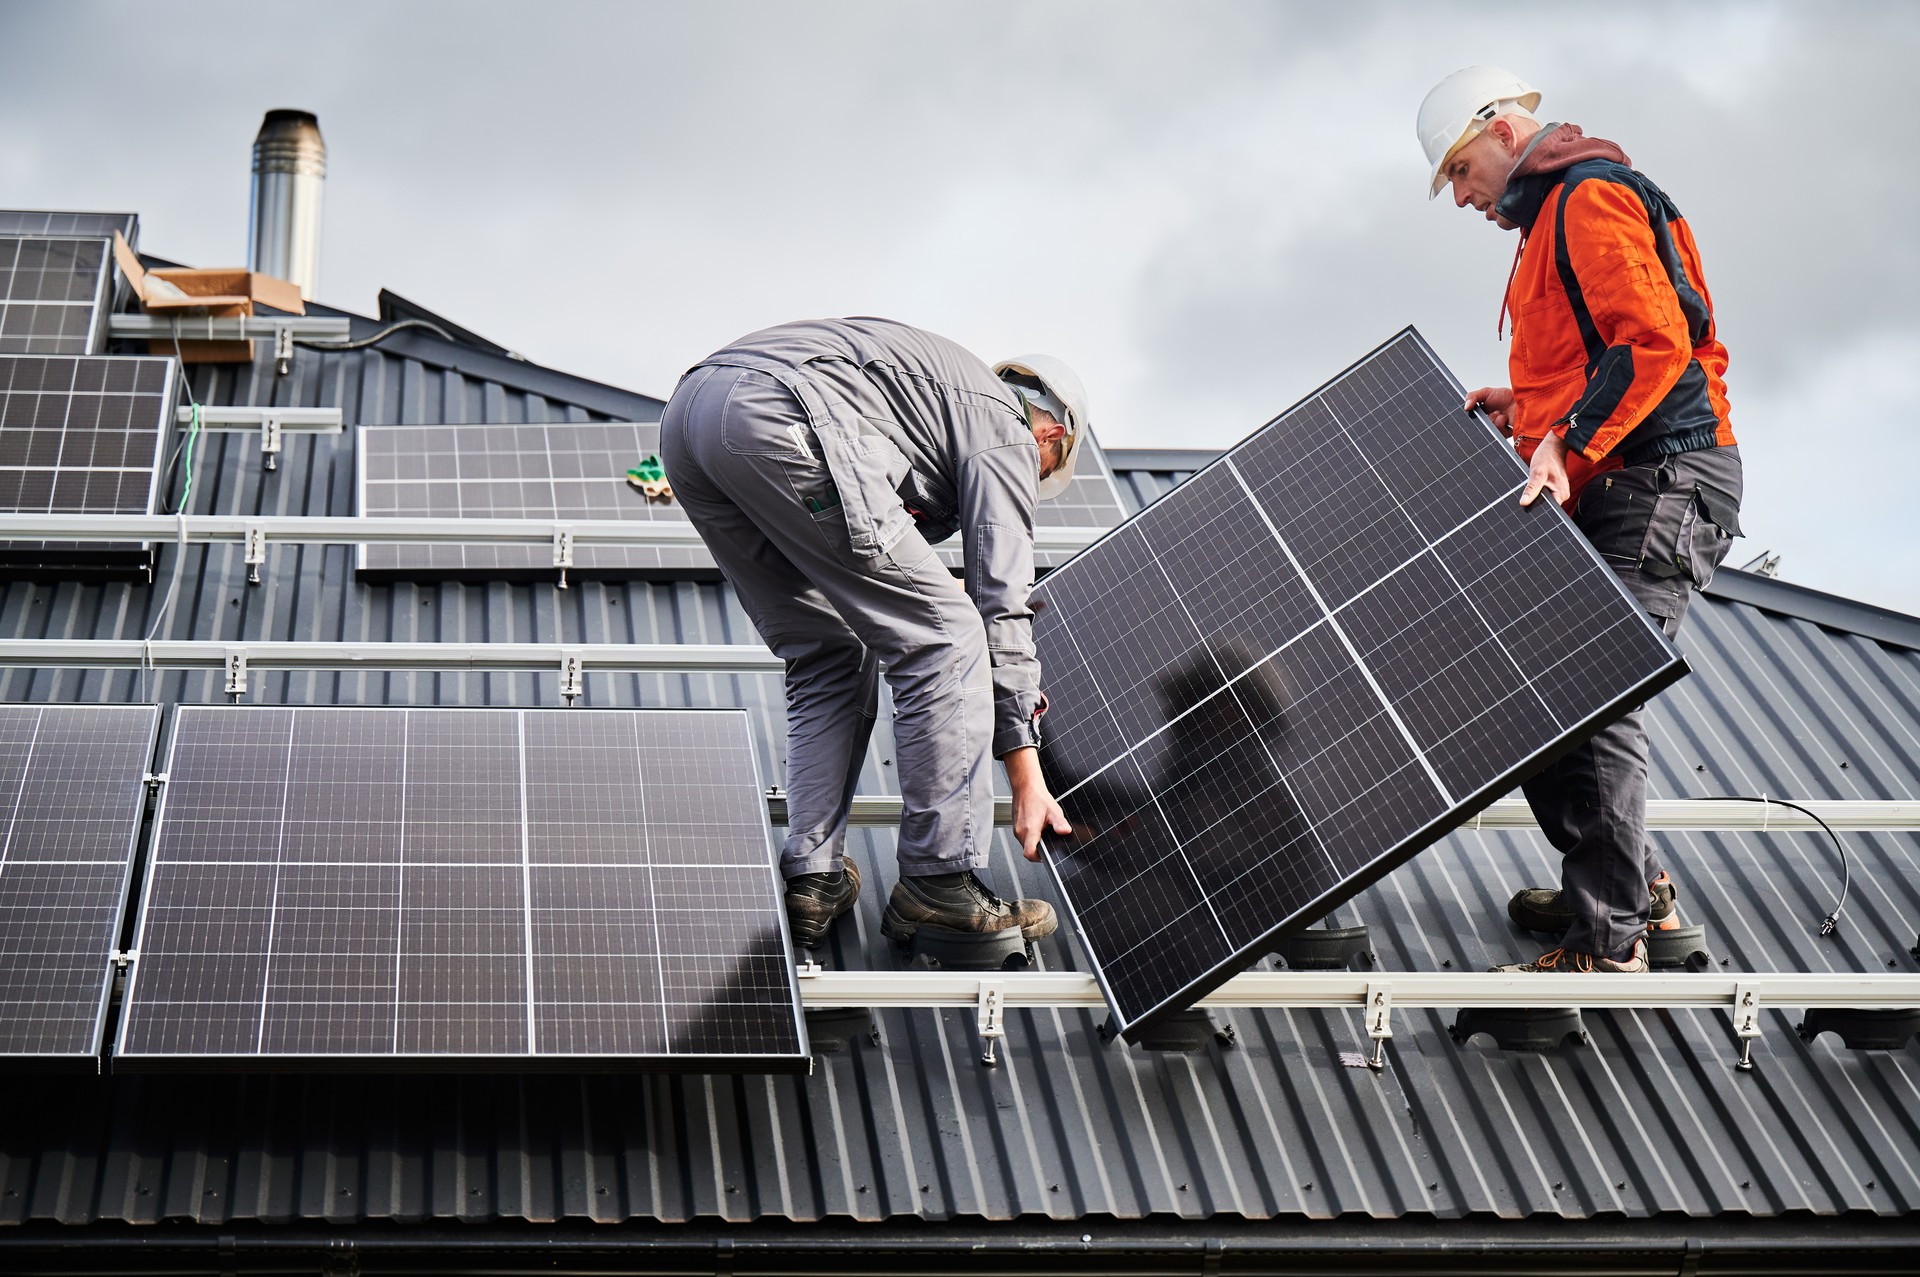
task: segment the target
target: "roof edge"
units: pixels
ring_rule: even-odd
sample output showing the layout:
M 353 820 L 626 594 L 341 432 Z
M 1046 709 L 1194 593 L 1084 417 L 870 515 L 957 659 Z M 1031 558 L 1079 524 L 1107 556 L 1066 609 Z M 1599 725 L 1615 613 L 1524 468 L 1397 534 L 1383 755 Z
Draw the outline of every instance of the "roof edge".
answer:
M 1920 618 L 1885 608 L 1754 573 L 1723 567 L 1715 574 L 1704 593 L 1715 598 L 1740 603 L 1820 625 L 1825 628 L 1860 635 L 1885 644 L 1920 651 Z

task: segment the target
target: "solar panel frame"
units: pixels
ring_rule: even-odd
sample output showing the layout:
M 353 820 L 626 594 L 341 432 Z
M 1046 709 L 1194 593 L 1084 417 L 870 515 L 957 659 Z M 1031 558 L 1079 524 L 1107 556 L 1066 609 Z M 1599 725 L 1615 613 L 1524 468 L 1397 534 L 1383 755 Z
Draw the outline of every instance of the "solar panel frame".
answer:
M 138 245 L 138 215 L 131 213 L 111 213 L 35 210 L 0 210 L 0 235 L 27 235 L 52 237 L 95 236 L 110 238 L 114 231 L 119 230 L 131 244 Z
M 362 426 L 356 437 L 355 508 L 362 517 L 517 517 L 560 520 L 633 518 L 637 522 L 686 524 L 685 512 L 678 504 L 650 502 L 625 482 L 625 464 L 658 452 L 658 422 L 557 422 Z M 558 571 L 544 547 L 381 545 L 361 544 L 355 550 L 356 572 L 368 581 L 459 579 L 527 581 L 556 579 Z M 568 576 L 581 579 L 719 579 L 719 570 L 703 545 L 685 547 L 577 546 Z M 1036 507 L 1035 529 L 1062 527 L 1112 528 L 1125 519 L 1125 508 L 1104 454 L 1089 431 L 1067 494 Z M 582 468 L 561 459 L 585 454 L 582 450 L 554 448 L 555 438 L 568 432 L 612 432 L 625 429 L 635 432 L 632 447 L 593 453 L 606 457 L 598 477 L 556 473 Z M 475 475 L 433 478 L 430 457 L 451 457 L 456 468 L 469 456 L 459 450 L 463 432 L 468 440 L 530 444 L 534 434 L 544 438 L 539 447 L 489 448 L 473 453 Z M 604 484 L 619 499 L 564 506 L 553 484 Z M 955 537 L 935 547 L 944 564 L 957 573 L 963 566 L 964 544 Z M 464 486 L 499 487 L 506 500 L 482 499 L 466 515 Z M 425 501 L 401 502 L 380 490 L 405 486 L 436 489 Z M 1071 558 L 1073 551 L 1036 549 L 1035 565 L 1042 572 Z M 548 484 L 551 505 L 538 509 L 526 498 Z M 503 458 L 524 457 L 517 470 Z M 403 440 L 427 444 L 426 448 L 400 446 Z
M 98 353 L 104 344 L 115 279 L 110 240 L 101 238 L 0 235 L 0 354 L 83 355 Z
M 169 357 L 149 356 L 0 354 L 0 511 L 26 512 L 154 514 L 160 505 L 166 447 L 171 436 L 180 384 L 179 364 Z M 69 579 L 102 576 L 151 576 L 152 544 L 15 542 L 0 545 L 0 579 Z M 107 440 L 122 439 L 118 466 L 64 465 L 69 445 L 86 448 L 91 461 Z M 74 500 L 73 476 L 115 475 L 112 501 L 94 500 L 96 484 L 80 478 L 81 500 Z M 43 424 L 51 400 L 61 410 L 58 428 Z M 128 421 L 123 430 L 98 424 L 123 412 Z M 76 409 L 84 404 L 92 422 L 75 421 Z M 140 464 L 127 465 L 129 451 Z
M 1599 554 L 1556 504 L 1549 499 L 1533 507 L 1561 536 L 1561 546 L 1595 571 L 1635 618 L 1640 638 L 1658 649 L 1664 662 L 1576 721 L 1565 726 L 1563 734 L 1456 797 L 1434 774 L 1433 785 L 1449 800 L 1438 813 L 1411 830 L 1356 869 L 1345 871 L 1331 887 L 1302 898 L 1277 921 L 1262 927 L 1241 943 L 1230 943 L 1227 954 L 1175 982 L 1149 1005 L 1128 1007 L 1110 967 L 1111 960 L 1091 938 L 1083 903 L 1062 870 L 1063 850 L 1051 834 L 1043 840 L 1044 858 L 1061 902 L 1111 1010 L 1115 1028 L 1126 1041 L 1135 1042 L 1157 1022 L 1186 1007 L 1286 939 L 1310 925 L 1459 826 L 1461 822 L 1628 711 L 1678 680 L 1689 671 L 1684 659 L 1657 624 L 1644 613 Z M 1271 428 L 1317 403 L 1324 394 L 1401 343 L 1408 343 L 1463 401 L 1466 390 L 1414 327 L 1408 326 L 1338 373 L 1132 518 L 1076 557 L 1076 561 L 1118 552 L 1112 548 L 1158 510 L 1175 508 L 1169 505 L 1221 473 L 1233 475 L 1255 511 L 1262 510 L 1262 503 L 1231 463 L 1245 448 L 1260 441 Z M 1130 734 L 1125 726 L 1115 726 L 1110 735 L 1124 747 L 1111 761 L 1076 781 L 1055 786 L 1072 819 L 1075 791 L 1087 785 L 1097 785 L 1090 795 L 1098 802 L 1103 785 L 1117 803 L 1131 800 L 1134 794 L 1124 794 L 1128 767 L 1146 794 L 1163 823 L 1167 818 L 1160 805 L 1170 793 L 1229 756 L 1232 745 L 1180 775 L 1172 786 L 1151 783 L 1133 754 L 1157 735 L 1165 735 L 1157 729 L 1145 737 Z M 1392 570 L 1378 574 L 1368 591 L 1430 553 L 1451 536 L 1517 495 L 1528 471 L 1484 413 L 1476 412 L 1473 417 L 1509 460 L 1512 482 L 1493 502 L 1474 512 L 1444 535 L 1424 537 L 1419 548 Z M 1081 671 L 1069 660 L 1061 670 L 1046 650 L 1041 651 L 1046 685 L 1057 692 L 1062 678 L 1077 691 L 1080 685 L 1073 681 Z M 1269 648 L 1256 655 L 1238 674 L 1225 675 L 1224 687 L 1234 689 L 1281 654 Z M 1371 689 L 1410 747 L 1414 745 L 1412 733 L 1399 719 L 1394 700 L 1376 685 Z M 1045 592 L 1050 585 L 1057 590 L 1070 581 L 1072 573 L 1041 583 L 1037 633 L 1047 626 Z M 1368 662 L 1361 660 L 1338 624 L 1329 628 L 1348 648 L 1347 657 L 1371 683 L 1374 676 Z M 1304 817 L 1290 777 L 1275 767 L 1279 782 L 1271 787 L 1295 803 L 1294 817 Z M 1291 562 L 1293 570 L 1306 579 L 1293 550 L 1262 511 L 1268 530 Z M 1316 593 L 1314 599 L 1328 621 L 1348 603 L 1328 606 Z M 1187 712 L 1213 702 L 1212 694 L 1195 687 L 1196 703 Z M 1050 720 L 1059 715 L 1069 696 L 1054 695 Z M 1133 628 L 1134 635 L 1151 634 L 1150 618 L 1142 618 Z M 1251 715 L 1234 692 L 1233 705 L 1250 724 Z M 1316 620 L 1299 631 L 1302 640 L 1323 624 Z M 1429 771 L 1432 766 L 1420 748 L 1410 750 Z M 1054 771 L 1049 744 L 1043 744 L 1043 757 Z M 1202 900 L 1213 910 L 1204 886 L 1196 883 Z M 1104 714 L 1116 714 L 1102 698 L 1099 706 Z M 1496 647 L 1503 641 L 1501 630 L 1493 630 Z M 1459 593 L 1470 601 L 1474 598 L 1456 584 Z M 1170 662 L 1149 673 L 1172 669 Z M 1254 686 L 1252 699 L 1258 702 L 1260 691 Z M 1168 825 L 1167 838 L 1179 837 Z M 1178 907 L 1171 899 L 1162 902 L 1169 908 Z M 1219 657 L 1213 649 L 1204 649 L 1208 656 Z M 1224 934 L 1227 925 L 1215 919 Z
M 14 717 L 33 717 L 32 737 L 20 768 L 20 792 L 15 794 L 0 832 L 0 962 L 10 968 L 0 994 L 0 1057 L 10 1069 L 31 1068 L 99 1069 L 119 947 L 144 815 L 148 775 L 160 726 L 158 706 L 42 704 L 0 704 L 0 724 L 9 725 Z M 43 854 L 16 855 L 15 843 L 34 761 L 50 716 L 98 720 L 100 732 L 111 733 L 116 718 L 130 719 L 117 744 L 137 750 L 117 815 L 108 814 L 100 776 L 53 778 L 83 785 L 86 806 L 96 814 L 91 823 L 124 824 L 124 851 L 112 860 Z M 91 945 L 61 951 L 15 949 L 14 928 L 46 928 L 57 920 L 45 908 L 15 897 L 15 874 L 25 866 L 91 871 L 91 890 L 101 903 L 91 910 Z M 63 1000 L 67 1008 L 86 1017 L 86 1029 L 66 1042 L 33 1050 L 7 1021 L 12 1006 L 58 1007 L 62 999 L 10 999 L 22 979 L 57 978 L 60 971 L 82 971 L 88 962 L 95 963 L 94 994 Z M 70 821 L 57 817 L 51 821 L 65 836 L 78 841 L 88 835 Z M 81 874 L 69 873 L 54 889 L 73 890 Z M 28 953 L 69 961 L 13 962 Z M 84 918 L 74 928 L 88 926 Z
M 268 858 L 245 834 L 241 802 L 196 807 L 168 792 L 156 814 L 136 925 L 135 949 L 141 956 L 130 973 L 112 1060 L 116 1071 L 296 1070 L 622 1071 L 797 1072 L 808 1068 L 809 1052 L 773 840 L 747 713 L 739 709 L 592 710 L 328 706 L 182 706 L 176 714 L 165 767 L 171 785 L 209 783 L 203 769 L 244 733 L 275 730 L 272 716 L 286 715 L 287 758 L 266 754 L 266 770 L 251 780 L 238 773 L 226 784 L 261 803 L 254 823 L 274 825 L 275 849 Z M 696 899 L 694 908 L 673 908 L 656 899 L 655 880 L 662 875 L 679 882 L 684 870 L 734 876 L 732 881 L 762 880 L 765 900 L 744 904 L 764 934 L 742 939 L 769 951 L 702 949 L 757 965 L 761 975 L 776 970 L 785 990 L 779 998 L 742 1001 L 762 1012 L 777 1004 L 790 1019 L 792 1050 L 674 1050 L 698 1010 L 715 1004 L 673 998 L 670 993 L 690 987 L 678 968 L 669 973 L 664 950 L 652 954 L 662 965 L 659 998 L 632 1003 L 648 1010 L 629 1012 L 628 1024 L 656 1012 L 664 1022 L 659 1050 L 546 1050 L 541 1045 L 557 1030 L 589 1023 L 600 1012 L 598 1031 L 611 1034 L 623 1028 L 603 1014 L 619 1003 L 605 998 L 569 999 L 543 996 L 542 989 L 567 991 L 566 980 L 615 981 L 645 954 L 622 950 L 560 951 L 535 937 L 567 935 L 563 911 L 597 916 L 593 904 L 539 904 L 554 883 L 575 872 L 598 889 L 615 890 L 621 877 L 646 876 L 646 916 L 654 927 L 689 914 L 716 926 L 742 909 Z M 639 855 L 573 858 L 589 850 L 563 831 L 536 838 L 536 756 L 528 722 L 615 730 L 631 724 L 637 760 L 651 751 L 706 773 L 679 781 L 698 785 L 707 778 L 734 803 L 738 851 L 751 857 L 755 847 L 765 855 L 749 863 L 715 862 L 704 866 L 655 860 L 654 845 L 669 840 L 670 825 L 650 818 Z M 358 715 L 368 724 L 378 715 L 410 725 L 409 715 L 463 720 L 458 734 L 420 743 L 419 749 L 453 749 L 444 775 L 459 778 L 415 790 L 395 777 L 413 778 L 419 756 L 410 736 L 403 736 L 398 766 L 370 744 L 361 768 L 399 792 L 402 805 L 437 794 L 451 804 L 442 811 L 404 806 L 388 824 L 395 840 L 393 861 L 348 854 L 367 843 L 328 843 L 326 830 L 338 822 L 300 820 L 295 787 L 305 785 L 324 813 L 328 779 L 294 766 L 302 748 L 323 750 L 330 742 L 298 733 L 298 715 Z M 321 1050 L 312 1047 L 266 1050 L 269 1035 L 298 1038 L 300 1024 L 287 1025 L 284 1015 L 325 1001 L 274 997 L 277 980 L 287 978 L 274 964 L 293 964 L 293 988 L 301 988 L 302 959 L 333 989 L 331 973 L 341 959 L 351 964 L 383 953 L 393 959 L 382 990 L 392 989 L 391 1049 Z M 264 948 L 249 949 L 244 912 L 224 922 L 237 939 L 229 948 L 197 956 L 210 962 L 259 960 L 260 999 L 243 1003 L 179 997 L 150 997 L 142 981 L 160 981 L 162 993 L 183 988 L 205 995 L 209 986 L 195 982 L 192 962 L 156 970 L 154 959 L 194 955 L 172 941 L 156 945 L 150 932 L 173 924 L 164 911 L 207 898 L 210 891 L 252 892 L 251 904 L 212 904 L 221 911 L 268 909 L 266 931 L 251 939 Z M 509 928 L 521 947 L 493 955 L 515 965 L 519 990 L 507 1001 L 454 997 L 403 997 L 402 980 L 428 982 L 404 986 L 415 993 L 453 981 L 470 994 L 476 986 L 464 975 L 466 964 L 489 953 L 448 948 L 477 929 Z M 302 932 L 282 947 L 279 910 L 303 915 L 284 924 L 296 929 L 327 917 L 325 939 L 339 939 L 341 926 L 364 927 L 384 912 L 382 904 L 355 910 L 338 905 L 344 892 L 372 898 L 383 894 L 380 874 L 394 871 L 392 944 L 362 954 L 355 946 L 369 935 L 348 936 L 331 949 L 306 949 L 316 937 Z M 180 1031 L 177 1021 L 146 1026 L 149 1006 L 194 1004 L 252 1008 L 225 1016 L 207 1011 L 201 1045 L 150 1050 L 129 1044 L 139 1035 Z M 474 742 L 504 722 L 510 725 L 515 739 L 511 759 L 518 774 L 490 786 L 479 766 L 502 759 Z M 538 757 L 550 762 L 563 825 L 573 821 L 565 799 L 599 783 L 550 749 Z M 221 735 L 208 737 L 196 765 L 182 770 L 182 725 L 197 716 L 226 715 Z M 377 785 L 355 783 L 344 793 L 355 800 L 355 818 L 377 836 L 384 802 Z M 473 841 L 474 811 L 492 798 L 503 834 L 498 846 Z M 506 892 L 519 891 L 516 905 L 481 905 L 472 888 L 490 870 Z M 649 774 L 624 792 L 644 806 L 658 801 L 662 778 Z M 741 775 L 712 769 L 700 751 L 721 749 L 747 765 Z M 177 852 L 171 827 L 198 821 L 200 842 Z M 697 836 L 710 837 L 725 802 L 700 806 Z M 469 818 L 449 829 L 454 841 L 442 844 L 432 838 L 449 810 Z M 687 743 L 693 725 L 716 729 L 706 747 Z M 505 824 L 498 791 L 518 785 L 509 803 L 515 814 Z M 310 896 L 315 903 L 291 905 L 284 880 L 291 870 L 295 878 L 293 897 Z M 709 929 L 708 941 L 717 943 L 739 932 Z M 521 1040 L 519 1049 L 499 1049 L 501 1034 Z M 205 1045 L 205 1035 L 223 1031 L 229 1042 Z M 427 928 L 410 948 L 405 927 Z M 396 893 L 425 891 L 426 906 Z M 724 1024 L 694 1044 L 712 1046 Z M 206 846 L 205 839 L 230 839 L 230 847 Z M 399 1049 L 404 1034 L 413 1034 L 414 1049 Z M 659 739 L 647 736 L 647 721 L 660 726 Z M 622 827 L 609 818 L 597 822 L 602 829 Z M 486 1005 L 506 1009 L 481 1014 L 472 1010 Z M 594 961 L 596 957 L 622 959 L 626 965 Z M 418 959 L 416 971 L 405 970 L 408 957 Z M 749 812 L 755 835 L 744 834 Z M 251 1036 L 253 1049 L 234 1046 Z M 453 927 L 436 941 L 435 928 Z M 348 886 L 329 892 L 330 881 Z M 596 825 L 589 811 L 583 827 Z M 440 1045 L 419 1046 L 428 1037 Z M 424 876 L 408 885 L 406 875 Z M 500 917 L 466 917 L 491 912 Z

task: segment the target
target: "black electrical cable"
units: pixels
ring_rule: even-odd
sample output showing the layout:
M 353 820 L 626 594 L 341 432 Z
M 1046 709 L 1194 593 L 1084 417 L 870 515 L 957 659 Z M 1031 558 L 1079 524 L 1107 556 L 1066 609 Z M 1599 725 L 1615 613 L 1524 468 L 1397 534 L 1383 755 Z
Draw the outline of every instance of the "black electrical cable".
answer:
M 1816 813 L 1794 802 L 1765 796 L 1733 795 L 1708 795 L 1701 798 L 1706 801 L 1736 801 L 1775 805 L 1801 813 L 1814 821 L 1824 831 L 1836 850 L 1842 871 L 1842 880 L 1839 898 L 1818 926 L 1821 937 L 1830 937 L 1837 931 L 1840 913 L 1846 901 L 1850 887 L 1850 862 L 1843 844 L 1828 824 Z
M 325 351 L 351 351 L 375 345 L 396 333 L 407 329 L 420 328 L 428 330 L 451 343 L 458 340 L 439 325 L 421 318 L 407 318 L 395 322 L 364 338 L 340 342 L 333 342 L 295 338 L 294 345 Z

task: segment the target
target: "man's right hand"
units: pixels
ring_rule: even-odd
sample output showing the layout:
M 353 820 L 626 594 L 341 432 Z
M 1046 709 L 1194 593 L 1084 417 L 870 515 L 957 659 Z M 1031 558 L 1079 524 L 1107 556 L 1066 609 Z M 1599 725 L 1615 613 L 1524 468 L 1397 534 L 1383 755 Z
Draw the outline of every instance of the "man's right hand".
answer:
M 1515 397 L 1511 387 L 1498 387 L 1482 387 L 1469 392 L 1464 403 L 1464 409 L 1470 413 L 1477 408 L 1484 410 L 1503 435 L 1512 437 L 1512 412 L 1515 402 Z

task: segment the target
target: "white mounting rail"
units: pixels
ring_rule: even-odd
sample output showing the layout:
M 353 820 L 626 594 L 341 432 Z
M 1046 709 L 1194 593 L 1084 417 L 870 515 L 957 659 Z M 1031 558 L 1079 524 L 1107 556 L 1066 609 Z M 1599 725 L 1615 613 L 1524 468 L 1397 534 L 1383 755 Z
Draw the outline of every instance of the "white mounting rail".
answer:
M 343 428 L 342 410 L 337 407 L 305 407 L 283 406 L 248 407 L 201 405 L 199 410 L 202 429 L 206 431 L 260 430 L 270 422 L 285 432 L 340 432 Z M 189 405 L 177 408 L 176 420 L 179 425 L 188 426 L 192 423 L 194 409 Z
M 206 315 L 113 314 L 109 318 L 109 336 L 116 339 L 230 341 L 248 339 L 273 339 L 283 332 L 302 339 L 345 340 L 351 337 L 351 321 L 345 317 L 305 316 L 267 316 L 217 317 Z
M 1390 985 L 1393 1008 L 1733 1008 L 1737 997 L 1751 991 L 1767 1007 L 1894 1008 L 1920 1007 L 1920 973 L 1733 973 L 1554 976 L 1408 971 L 1324 972 L 1242 972 L 1196 1002 L 1196 1006 L 1280 1009 L 1361 1008 L 1368 1004 L 1369 990 Z M 804 965 L 796 968 L 803 1006 L 810 1008 L 876 1008 L 976 1007 L 983 981 L 999 988 L 1003 1007 L 1104 1009 L 1107 1004 L 1092 976 L 1080 973 L 993 973 L 942 971 L 830 971 Z
M 1788 832 L 1818 830 L 1821 826 L 1805 814 L 1765 804 L 1689 799 L 1650 799 L 1647 804 L 1647 827 L 1652 829 L 1673 830 Z M 1813 812 L 1836 831 L 1920 831 L 1920 801 L 1791 800 Z M 1536 823 L 1524 799 L 1501 799 L 1462 823 L 1461 829 L 1532 829 Z M 855 796 L 848 822 L 855 827 L 896 827 L 902 817 L 902 800 L 891 796 Z M 784 825 L 787 813 L 784 796 L 773 796 L 768 799 L 772 822 Z M 996 798 L 995 819 L 999 825 L 1011 825 L 1011 799 Z
M 518 545 L 551 549 L 558 534 L 566 533 L 574 546 L 601 545 L 666 548 L 698 547 L 702 543 L 692 524 L 682 521 L 367 518 L 344 516 L 289 516 L 190 515 L 185 517 L 184 539 L 191 544 L 247 544 L 251 536 L 269 543 L 327 544 Z M 105 542 L 178 541 L 182 534 L 182 518 L 171 515 L 97 515 L 0 513 L 0 541 L 39 540 Z M 1037 551 L 1076 551 L 1106 534 L 1098 528 L 1044 528 L 1034 531 Z
M 0 639 L 0 666 L 67 668 L 226 670 L 233 655 L 242 655 L 249 670 L 403 671 L 407 670 L 551 673 L 566 660 L 577 660 L 582 670 L 614 672 L 776 672 L 785 667 L 767 648 L 752 645 L 473 643 L 405 642 L 359 643 L 162 640 L 148 644 L 136 639 Z

